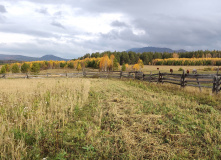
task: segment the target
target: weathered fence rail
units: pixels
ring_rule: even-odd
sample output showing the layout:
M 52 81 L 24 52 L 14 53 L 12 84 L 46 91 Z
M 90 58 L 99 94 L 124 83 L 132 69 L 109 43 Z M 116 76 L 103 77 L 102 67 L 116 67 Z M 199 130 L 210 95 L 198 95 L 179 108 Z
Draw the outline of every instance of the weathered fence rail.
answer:
M 150 71 L 150 74 L 145 74 L 142 72 L 124 72 L 120 71 L 100 72 L 91 72 L 85 71 L 87 72 L 73 73 L 57 73 L 37 74 L 38 75 L 20 73 L 14 74 L 0 74 L 0 79 L 10 79 L 25 78 L 29 79 L 34 78 L 57 78 L 55 77 L 66 78 L 64 77 L 71 78 L 83 77 L 92 78 L 120 78 L 118 79 L 125 78 L 129 78 L 134 79 L 151 82 L 164 83 L 168 83 L 178 85 L 182 87 L 188 86 L 197 87 L 201 90 L 201 88 L 211 88 L 213 93 L 217 93 L 220 92 L 221 88 L 221 74 L 188 74 L 183 71 L 183 73 L 182 74 L 162 73 L 161 72 L 153 74 Z
M 221 74 L 188 74 L 183 71 L 183 74 L 179 74 L 163 73 L 159 72 L 158 74 L 143 74 L 139 72 L 136 73 L 135 78 L 136 79 L 152 82 L 163 83 L 168 83 L 172 84 L 179 85 L 182 87 L 188 86 L 197 87 L 201 90 L 201 88 L 212 88 L 212 92 L 218 93 L 221 89 Z

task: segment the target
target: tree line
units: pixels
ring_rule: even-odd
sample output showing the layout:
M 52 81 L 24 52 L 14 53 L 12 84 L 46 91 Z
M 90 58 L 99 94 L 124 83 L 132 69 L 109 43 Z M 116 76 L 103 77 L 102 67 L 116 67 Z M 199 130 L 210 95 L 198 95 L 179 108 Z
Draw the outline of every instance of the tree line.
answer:
M 24 73 L 32 72 L 36 74 L 40 72 L 41 70 L 52 69 L 56 69 L 65 68 L 74 69 L 80 71 L 80 70 L 84 71 L 84 69 L 88 67 L 96 69 L 99 69 L 99 71 L 113 71 L 120 70 L 122 69 L 123 71 L 128 70 L 138 70 L 143 67 L 143 62 L 140 58 L 134 66 L 129 66 L 128 63 L 123 63 L 123 67 L 121 69 L 120 65 L 114 55 L 115 54 L 111 54 L 109 57 L 107 54 L 104 54 L 103 57 L 99 57 L 95 58 L 95 57 L 80 59 L 68 61 L 40 61 L 26 62 L 18 63 L 6 64 L 2 66 L 0 70 L 0 74 L 3 74 L 8 72 L 17 73 L 21 72 Z
M 197 50 L 199 51 L 195 51 L 176 53 L 168 53 L 166 52 L 162 53 L 158 52 L 152 53 L 154 52 L 149 52 L 137 53 L 132 51 L 126 52 L 127 51 L 119 52 L 114 52 L 108 51 L 102 52 L 98 52 L 90 54 L 88 53 L 83 56 L 78 58 L 79 59 L 81 60 L 87 58 L 98 58 L 103 57 L 106 53 L 109 57 L 113 54 L 117 60 L 115 61 L 121 65 L 126 64 L 136 64 L 140 58 L 143 62 L 145 66 L 146 65 L 152 64 L 153 60 L 155 59 L 159 59 L 178 58 L 221 58 L 221 51 L 214 50 L 212 51 L 207 50 L 203 51 L 204 50 Z
M 128 52 L 125 51 L 121 52 L 112 52 L 108 51 L 100 53 L 98 52 L 90 54 L 86 54 L 78 59 L 74 59 L 69 61 L 42 61 L 26 62 L 18 63 L 6 64 L 1 67 L 0 74 L 9 72 L 16 73 L 22 72 L 23 73 L 31 72 L 36 73 L 40 72 L 40 70 L 53 69 L 67 68 L 74 69 L 79 70 L 77 71 L 83 70 L 87 67 L 98 69 L 101 71 L 120 70 L 120 69 L 125 70 L 138 70 L 144 66 L 142 65 L 221 65 L 221 58 L 220 60 L 221 51 L 212 51 L 198 51 L 179 53 L 170 53 L 148 52 L 138 53 L 130 51 Z M 128 66 L 132 64 L 134 66 Z M 122 65 L 122 68 L 119 66 Z
M 156 59 L 152 61 L 153 65 L 173 65 L 177 66 L 175 65 L 190 66 L 197 66 L 204 65 L 208 66 L 210 65 L 217 66 L 221 66 L 221 58 L 170 58 L 168 59 Z

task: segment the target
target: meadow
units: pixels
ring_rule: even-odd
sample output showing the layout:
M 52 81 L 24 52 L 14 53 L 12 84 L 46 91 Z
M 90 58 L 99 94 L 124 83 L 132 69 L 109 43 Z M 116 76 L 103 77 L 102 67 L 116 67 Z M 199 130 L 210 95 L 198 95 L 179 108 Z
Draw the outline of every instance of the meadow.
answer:
M 190 72 L 194 69 L 197 69 L 197 72 L 200 74 L 215 74 L 217 73 L 216 68 L 217 70 L 218 66 L 179 66 L 161 65 L 144 65 L 143 68 L 140 69 L 143 73 L 148 74 L 151 72 L 152 73 L 159 73 L 159 71 L 163 73 L 163 72 L 170 73 L 170 69 L 173 69 L 174 73 L 181 73 L 182 75 L 182 71 L 179 71 L 180 67 L 181 68 L 186 71 L 189 70 Z M 49 73 L 68 73 L 79 72 L 75 69 L 71 69 L 68 68 L 64 69 L 49 69 L 40 71 L 40 73 L 44 74 Z M 85 71 L 99 71 L 99 69 L 87 68 L 85 68 Z M 133 71 L 133 69 L 130 69 L 134 66 L 133 65 L 129 65 L 129 69 L 125 70 L 128 71 Z M 121 66 L 119 70 L 120 70 L 122 66 Z M 158 67 L 159 69 L 159 70 L 157 69 Z M 219 72 L 220 74 L 221 72 L 221 71 Z
M 163 84 L 159 84 L 130 80 L 71 78 L 67 78 L 55 79 L 1 79 L 0 82 L 0 150 L 0 159 L 112 159 L 221 159 L 221 98 L 220 94 L 212 96 L 211 91 L 203 90 L 201 94 L 197 89 L 187 87 L 181 90 L 178 86 Z

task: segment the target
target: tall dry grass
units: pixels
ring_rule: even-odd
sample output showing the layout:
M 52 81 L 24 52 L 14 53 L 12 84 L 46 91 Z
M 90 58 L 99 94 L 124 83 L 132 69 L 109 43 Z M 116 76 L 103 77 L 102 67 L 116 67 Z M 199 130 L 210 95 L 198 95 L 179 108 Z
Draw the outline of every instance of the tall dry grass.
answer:
M 20 159 L 27 157 L 28 151 L 33 150 L 29 147 L 36 147 L 36 140 L 39 143 L 45 143 L 44 134 L 48 134 L 50 136 L 55 136 L 56 132 L 56 129 L 63 127 L 71 121 L 70 117 L 76 107 L 81 108 L 83 104 L 87 101 L 88 95 L 90 88 L 90 81 L 83 79 L 42 79 L 38 80 L 34 79 L 29 80 L 25 79 L 26 80 L 1 80 L 0 83 L 0 131 L 0 159 Z

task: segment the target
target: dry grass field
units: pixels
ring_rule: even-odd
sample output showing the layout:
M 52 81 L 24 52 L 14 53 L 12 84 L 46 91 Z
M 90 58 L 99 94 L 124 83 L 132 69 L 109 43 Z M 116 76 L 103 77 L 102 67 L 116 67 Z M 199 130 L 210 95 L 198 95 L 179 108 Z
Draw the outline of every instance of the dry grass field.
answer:
M 75 73 L 79 72 L 75 69 L 66 68 L 64 69 L 60 68 L 62 69 L 49 69 L 40 71 L 40 74 L 55 73 Z M 84 70 L 89 71 L 98 71 L 98 69 L 87 68 Z M 81 72 L 83 71 L 78 71 Z
M 185 71 L 189 70 L 191 73 L 193 69 L 197 69 L 198 73 L 201 74 L 208 74 L 206 73 L 210 74 L 214 73 L 215 75 L 216 71 L 204 71 L 204 69 L 209 68 L 213 69 L 214 68 L 218 68 L 218 66 L 171 66 L 155 65 L 144 65 L 144 69 L 143 67 L 142 70 L 145 73 L 150 73 L 150 72 L 154 73 L 158 73 L 159 71 L 161 72 L 165 72 L 169 73 L 171 68 L 172 70 L 173 68 L 174 73 L 182 73 L 182 71 L 177 71 L 181 68 L 185 70 Z M 159 70 L 156 69 L 159 68 Z
M 186 88 L 181 90 L 179 87 L 171 85 L 149 83 L 130 80 L 98 79 L 62 78 L 64 79 L 0 79 L 0 159 L 97 159 L 221 159 L 221 95 L 215 96 L 205 90 L 200 94 L 198 89 Z

